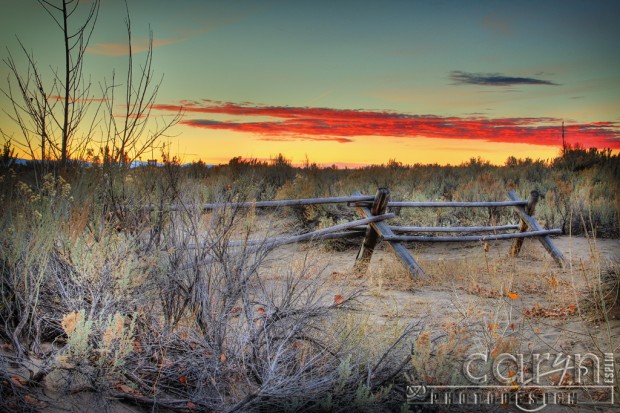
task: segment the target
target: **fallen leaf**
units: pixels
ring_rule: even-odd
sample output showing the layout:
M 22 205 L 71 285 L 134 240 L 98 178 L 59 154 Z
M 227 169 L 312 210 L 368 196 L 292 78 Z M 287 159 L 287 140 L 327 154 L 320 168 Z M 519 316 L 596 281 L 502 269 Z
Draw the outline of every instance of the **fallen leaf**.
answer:
M 491 331 L 501 328 L 500 327 L 500 326 L 496 324 L 491 323 L 490 325 L 489 323 L 488 330 Z
M 134 393 L 134 389 L 126 385 L 120 383 L 115 386 L 115 388 L 118 390 L 125 393 L 132 394 Z
M 27 380 L 24 379 L 16 375 L 12 375 L 14 376 L 11 376 L 11 381 L 18 387 L 22 388 L 27 384 Z
M 266 313 L 265 312 L 265 309 L 262 307 L 260 307 L 256 309 L 257 313 L 262 314 Z
M 137 353 L 142 353 L 143 351 L 141 344 L 137 341 L 133 341 L 132 343 L 133 351 Z
M 556 287 L 558 286 L 558 282 L 555 276 L 551 276 L 550 283 L 551 287 Z
M 487 242 L 485 242 L 484 245 L 484 251 L 485 253 L 489 251 L 489 246 Z
M 597 390 L 599 391 L 595 391 L 592 395 L 592 399 L 598 401 L 608 400 L 610 398 L 610 394 L 609 390 Z
M 222 363 L 226 362 L 227 358 L 227 356 L 223 353 L 221 353 L 220 356 L 220 360 Z
M 180 383 L 186 385 L 187 383 L 187 377 L 185 375 L 181 375 L 183 376 L 180 376 L 178 380 L 179 380 Z
M 577 309 L 576 305 L 570 305 L 566 307 L 562 307 L 544 308 L 537 305 L 531 309 L 523 311 L 524 315 L 530 317 L 555 318 L 562 318 L 574 315 L 576 314 Z
M 510 298 L 514 300 L 521 298 L 522 297 L 518 294 L 510 292 L 507 292 L 506 295 Z
M 566 373 L 561 375 L 559 374 L 549 376 L 549 379 L 554 386 L 569 386 L 573 384 L 574 383 L 572 377 L 570 373 L 566 372 Z
M 190 401 L 189 400 L 186 404 L 188 408 L 192 410 L 196 409 L 197 405 Z
M 335 305 L 339 305 L 343 303 L 345 301 L 343 296 L 341 295 L 335 295 L 334 297 L 334 301 Z
M 31 405 L 35 405 L 38 404 L 38 400 L 32 396 L 30 395 L 25 395 L 24 397 L 24 401 L 29 404 Z

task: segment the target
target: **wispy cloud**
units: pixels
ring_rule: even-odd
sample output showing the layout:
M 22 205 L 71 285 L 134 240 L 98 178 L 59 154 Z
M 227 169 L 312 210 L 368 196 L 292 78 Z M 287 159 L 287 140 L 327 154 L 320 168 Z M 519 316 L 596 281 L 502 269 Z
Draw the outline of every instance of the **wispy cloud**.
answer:
M 109 99 L 104 98 L 100 98 L 90 97 L 86 98 L 82 97 L 78 98 L 69 96 L 69 101 L 72 103 L 80 102 L 78 103 L 100 102 L 104 102 L 108 100 Z M 47 98 L 51 100 L 59 101 L 63 101 L 65 100 L 65 96 L 55 95 L 49 95 Z
M 494 34 L 507 35 L 511 34 L 512 30 L 512 21 L 506 18 L 503 18 L 492 14 L 490 14 L 483 17 L 481 24 L 483 28 L 493 32 Z
M 520 77 L 510 76 L 498 73 L 471 73 L 460 71 L 452 71 L 449 76 L 453 82 L 458 85 L 465 84 L 489 86 L 504 86 L 527 85 L 547 85 L 558 86 L 559 84 L 546 80 L 528 77 Z
M 201 3 L 189 2 L 185 4 L 175 4 L 175 10 L 185 20 L 182 28 L 175 26 L 170 26 L 168 31 L 168 38 L 154 38 L 153 43 L 153 49 L 190 40 L 192 38 L 203 35 L 214 30 L 237 23 L 251 16 L 258 14 L 270 6 L 269 4 L 262 4 L 244 8 L 240 10 L 232 6 L 228 8 L 221 8 L 217 5 L 212 5 L 207 2 Z M 128 46 L 126 41 L 118 42 L 104 42 L 95 44 L 87 48 L 87 52 L 100 55 L 111 56 L 123 56 L 128 54 Z M 132 53 L 139 53 L 148 50 L 149 44 L 148 38 L 133 39 L 132 46 Z M 171 19 L 170 25 L 177 21 Z
M 266 140 L 324 140 L 345 143 L 353 142 L 356 136 L 375 136 L 409 138 L 423 137 L 533 144 L 538 145 L 556 146 L 561 144 L 560 119 L 544 117 L 518 118 L 488 118 L 481 116 L 459 117 L 446 117 L 430 115 L 415 115 L 392 112 L 312 107 L 293 107 L 260 105 L 248 103 L 236 103 L 205 100 L 199 102 L 187 101 L 182 105 L 154 105 L 152 109 L 178 112 L 181 107 L 187 116 L 206 114 L 235 116 L 235 121 L 225 121 L 200 118 L 186 119 L 181 122 L 191 127 L 252 133 Z M 620 122 L 568 123 L 565 130 L 570 143 L 578 142 L 587 147 L 620 149 Z M 252 117 L 262 117 L 259 122 Z M 265 118 L 273 118 L 273 120 L 261 120 Z
M 121 42 L 98 43 L 87 48 L 87 52 L 89 53 L 108 56 L 123 56 L 128 55 L 129 51 L 128 42 Z M 132 41 L 132 53 L 140 53 L 148 50 L 149 46 L 149 40 L 145 38 L 144 39 L 140 39 Z M 173 44 L 186 40 L 183 38 L 177 38 L 175 39 L 153 39 L 153 48 L 156 48 Z

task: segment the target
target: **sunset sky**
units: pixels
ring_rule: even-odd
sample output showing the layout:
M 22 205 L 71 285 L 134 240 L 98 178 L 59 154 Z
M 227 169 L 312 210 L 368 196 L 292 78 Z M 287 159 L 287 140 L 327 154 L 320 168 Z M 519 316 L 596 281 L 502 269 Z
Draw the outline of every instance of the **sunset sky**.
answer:
M 620 149 L 620 1 L 561 0 L 557 1 L 286 1 L 128 0 L 132 22 L 135 51 L 144 50 L 150 24 L 154 34 L 154 66 L 156 75 L 164 77 L 152 115 L 168 119 L 181 107 L 185 115 L 166 140 L 185 162 L 201 159 L 208 163 L 224 163 L 234 156 L 267 159 L 281 153 L 299 164 L 307 158 L 312 162 L 353 166 L 388 162 L 458 164 L 477 156 L 502 165 L 508 156 L 548 159 L 557 156 L 561 145 L 561 123 L 565 121 L 567 141 L 589 147 Z M 0 53 L 5 59 L 8 47 L 16 60 L 21 61 L 16 35 L 35 56 L 41 69 L 62 68 L 62 34 L 36 0 L 0 0 Z M 94 83 L 93 98 L 99 93 L 99 83 L 111 78 L 112 68 L 123 74 L 127 56 L 124 1 L 103 0 L 87 56 L 86 70 Z M 0 126 L 6 134 L 19 141 L 19 132 L 5 113 L 1 113 Z M 0 69 L 0 86 L 5 89 L 8 70 L 4 64 Z M 1 109 L 10 110 L 4 97 L 0 98 Z M 145 57 L 143 52 L 136 54 L 136 63 Z

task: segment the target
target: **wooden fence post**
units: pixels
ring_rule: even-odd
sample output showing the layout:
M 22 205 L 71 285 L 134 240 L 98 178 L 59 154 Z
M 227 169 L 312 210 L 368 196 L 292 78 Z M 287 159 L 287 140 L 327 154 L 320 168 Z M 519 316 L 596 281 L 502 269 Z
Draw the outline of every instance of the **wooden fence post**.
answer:
M 537 190 L 532 190 L 525 207 L 525 212 L 528 216 L 533 217 L 535 212 L 536 205 L 538 201 L 540 196 Z M 517 256 L 521 249 L 523 242 L 524 238 L 518 238 L 513 241 L 511 252 L 511 256 Z M 522 216 L 521 218 L 519 228 L 519 232 L 526 232 L 529 226 L 529 225 Z
M 369 225 L 367 229 L 363 242 L 357 255 L 354 270 L 358 272 L 365 272 L 367 269 L 378 240 L 379 238 L 379 234 L 372 225 Z M 371 208 L 371 214 L 374 216 L 384 214 L 386 210 L 389 199 L 390 193 L 389 189 L 385 188 L 379 188 L 377 192 Z
M 543 229 L 533 216 L 535 211 L 536 204 L 539 198 L 539 193 L 536 191 L 532 191 L 525 207 L 515 206 L 515 208 L 521 219 L 520 226 L 520 232 L 526 231 L 529 225 L 534 231 L 539 231 Z M 538 238 L 543 246 L 551 255 L 558 264 L 562 267 L 564 264 L 565 259 L 561 251 L 557 248 L 548 235 L 545 235 Z M 514 256 L 518 255 L 524 239 L 515 239 L 511 249 L 511 255 Z M 513 190 L 508 193 L 509 198 L 514 201 L 518 201 L 519 197 Z
M 355 270 L 362 271 L 367 269 L 372 253 L 367 247 L 371 245 L 365 241 L 370 241 L 372 237 L 376 237 L 372 248 L 374 248 L 379 237 L 393 237 L 394 233 L 385 222 L 374 222 L 369 225 L 376 234 L 369 237 L 369 233 L 370 227 L 367 231 L 367 235 L 358 254 L 356 261 Z M 388 246 L 392 249 L 395 254 L 408 270 L 412 277 L 416 277 L 429 278 L 411 255 L 409 251 L 398 241 L 388 241 Z M 372 210 L 363 206 L 356 207 L 363 217 L 370 217 L 374 215 Z M 379 200 L 381 191 L 385 191 L 385 198 L 389 197 L 389 191 L 380 189 L 375 199 L 379 208 L 383 202 Z M 361 195 L 358 191 L 353 195 Z

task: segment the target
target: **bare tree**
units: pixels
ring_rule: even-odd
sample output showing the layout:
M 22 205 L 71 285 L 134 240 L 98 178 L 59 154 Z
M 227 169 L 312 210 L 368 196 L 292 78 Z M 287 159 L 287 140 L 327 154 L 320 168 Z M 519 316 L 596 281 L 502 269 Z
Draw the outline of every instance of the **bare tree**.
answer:
M 47 98 L 41 75 L 31 53 L 27 51 L 20 41 L 20 46 L 28 62 L 28 66 L 25 74 L 21 73 L 10 51 L 7 58 L 3 60 L 9 69 L 11 74 L 7 80 L 7 88 L 1 91 L 8 98 L 12 105 L 12 113 L 6 112 L 9 117 L 18 125 L 24 138 L 23 142 L 17 141 L 18 146 L 27 151 L 32 158 L 36 158 L 35 147 L 35 138 L 40 137 L 40 154 L 42 161 L 50 156 L 46 151 L 46 145 L 49 141 L 50 134 L 47 129 L 51 126 L 46 123 L 47 113 L 54 108 L 58 100 L 52 100 L 51 105 Z M 11 76 L 15 79 L 17 86 L 17 92 L 14 91 L 11 81 Z M 49 145 L 48 152 L 56 149 L 55 145 Z M 4 138 L 9 138 L 5 132 L 1 131 Z
M 101 146 L 107 149 L 104 156 L 108 162 L 128 165 L 137 159 L 161 137 L 165 135 L 166 131 L 180 120 L 181 112 L 177 113 L 173 118 L 167 121 L 160 121 L 156 119 L 152 123 L 151 110 L 157 96 L 163 77 L 156 81 L 152 65 L 153 53 L 153 33 L 149 30 L 149 40 L 143 64 L 136 69 L 132 44 L 131 18 L 126 0 L 126 24 L 128 48 L 128 62 L 123 101 L 124 112 L 120 116 L 114 112 L 116 99 L 115 92 L 120 85 L 116 83 L 115 71 L 110 82 L 105 81 L 102 89 L 105 105 L 107 112 L 104 136 L 105 140 Z
M 64 46 L 64 64 L 62 70 L 52 69 L 52 80 L 46 85 L 32 53 L 27 51 L 23 44 L 19 42 L 27 61 L 27 68 L 22 74 L 11 53 L 4 61 L 10 72 L 8 88 L 2 90 L 12 103 L 13 113 L 8 115 L 20 126 L 24 140 L 23 145 L 34 159 L 35 155 L 33 135 L 40 137 L 41 159 L 48 157 L 59 159 L 64 166 L 72 153 L 85 149 L 86 143 L 90 141 L 95 128 L 93 123 L 87 128 L 80 127 L 85 120 L 93 99 L 91 95 L 91 82 L 86 80 L 83 72 L 84 58 L 98 15 L 101 0 L 92 0 L 86 15 L 79 10 L 80 0 L 38 0 L 39 3 L 52 18 L 62 33 Z M 18 85 L 19 94 L 13 92 L 10 80 L 12 76 Z M 70 24 L 79 18 L 79 13 L 83 13 L 81 22 L 73 29 Z M 77 141 L 78 131 L 82 138 Z
M 73 139 L 91 101 L 89 95 L 91 83 L 84 80 L 83 71 L 84 55 L 88 46 L 98 15 L 100 0 L 93 0 L 89 11 L 83 23 L 72 30 L 69 26 L 69 20 L 76 12 L 81 0 L 61 0 L 58 5 L 46 0 L 37 0 L 53 19 L 63 33 L 64 43 L 64 79 L 60 79 L 59 74 L 55 71 L 54 76 L 58 82 L 62 109 L 62 115 L 59 120 L 52 113 L 52 117 L 61 129 L 61 165 L 67 164 L 69 145 Z
M 41 159 L 60 159 L 63 166 L 75 154 L 83 155 L 91 143 L 100 143 L 105 161 L 113 163 L 128 164 L 137 159 L 173 126 L 180 120 L 180 113 L 166 121 L 150 119 L 152 105 L 155 101 L 162 80 L 156 81 L 152 65 L 153 51 L 153 37 L 151 32 L 144 62 L 136 68 L 134 64 L 131 25 L 128 6 L 125 1 L 127 15 L 126 20 L 128 48 L 128 65 L 123 98 L 116 99 L 115 92 L 122 85 L 116 83 L 116 76 L 113 71 L 111 82 L 104 81 L 101 98 L 94 98 L 91 93 L 91 81 L 86 79 L 83 72 L 84 58 L 98 15 L 101 0 L 93 0 L 88 11 L 77 9 L 82 0 L 37 0 L 54 21 L 63 34 L 64 46 L 64 71 L 53 70 L 52 78 L 47 85 L 32 53 L 17 39 L 27 62 L 27 67 L 22 72 L 9 50 L 8 56 L 4 61 L 10 72 L 7 89 L 0 89 L 12 104 L 12 112 L 7 114 L 20 128 L 23 138 L 20 145 L 34 160 L 39 152 Z M 104 140 L 95 142 L 94 135 L 101 124 Z M 83 18 L 74 30 L 70 26 L 70 22 L 79 18 Z M 99 117 L 101 105 L 105 105 L 105 118 Z M 119 115 L 117 101 L 121 101 L 124 112 Z M 99 102 L 95 111 L 90 111 L 92 102 Z M 4 131 L 0 131 L 5 138 L 11 138 Z M 12 79 L 17 85 L 16 91 L 12 83 Z

